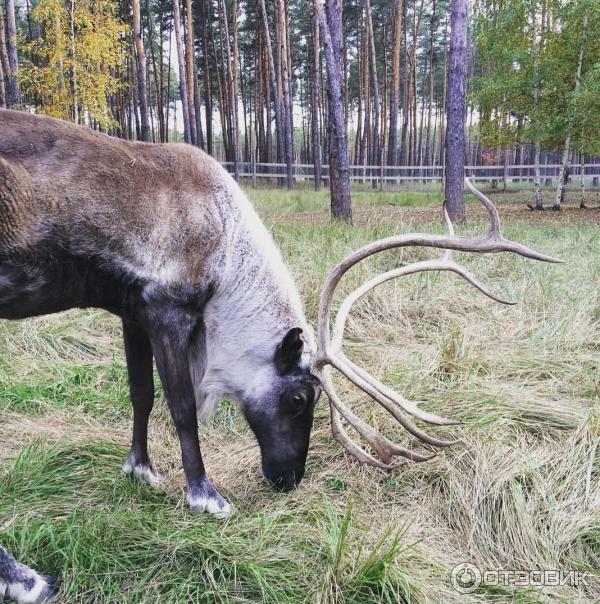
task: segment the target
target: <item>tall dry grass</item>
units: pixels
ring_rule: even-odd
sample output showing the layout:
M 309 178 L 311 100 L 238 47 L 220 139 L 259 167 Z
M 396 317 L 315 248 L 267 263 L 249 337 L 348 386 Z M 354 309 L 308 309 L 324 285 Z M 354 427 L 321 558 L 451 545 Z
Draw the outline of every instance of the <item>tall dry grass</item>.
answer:
M 421 275 L 381 287 L 357 305 L 347 330 L 347 350 L 352 359 L 428 409 L 464 422 L 454 429 L 433 429 L 460 442 L 426 464 L 407 464 L 392 474 L 358 466 L 331 437 L 326 400 L 319 404 L 306 479 L 289 497 L 272 493 L 260 480 L 258 447 L 233 404 L 224 402 L 211 425 L 202 428 L 203 449 L 210 475 L 238 509 L 226 524 L 188 514 L 183 503 L 178 446 L 161 399 L 152 420 L 151 447 L 157 466 L 168 477 L 164 492 L 156 493 L 122 478 L 118 472 L 129 440 L 130 416 L 119 323 L 103 312 L 83 311 L 0 326 L 0 540 L 27 562 L 64 579 L 60 602 L 388 602 L 591 601 L 600 597 L 600 457 L 598 451 L 600 376 L 600 232 L 594 224 L 506 224 L 507 235 L 566 261 L 561 265 L 543 265 L 509 256 L 463 257 L 468 266 L 518 305 L 502 308 L 450 275 Z M 440 230 L 438 223 L 416 223 L 409 210 L 401 223 L 378 210 L 377 219 L 354 228 L 328 224 L 284 211 L 285 193 L 255 194 L 302 289 L 309 316 L 315 318 L 321 282 L 329 268 L 344 254 L 371 239 L 402 231 Z M 450 569 L 459 562 L 471 562 L 483 569 L 558 569 L 590 572 L 586 585 L 536 588 L 484 585 L 471 594 L 459 594 L 450 583 Z M 385 414 L 339 378 L 339 390 L 361 415 L 407 446 L 417 446 Z M 432 252 L 406 250 L 387 254 L 353 270 L 342 285 L 346 292 L 375 271 L 424 257 Z M 468 223 L 467 230 L 483 229 L 482 223 Z

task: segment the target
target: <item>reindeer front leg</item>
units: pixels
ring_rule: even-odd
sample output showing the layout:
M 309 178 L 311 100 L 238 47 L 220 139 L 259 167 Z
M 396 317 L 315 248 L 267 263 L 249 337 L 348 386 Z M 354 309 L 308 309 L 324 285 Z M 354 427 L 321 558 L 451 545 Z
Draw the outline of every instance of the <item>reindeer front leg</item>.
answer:
M 19 563 L 0 544 L 0 602 L 4 602 L 5 598 L 11 599 L 19 604 L 39 604 L 48 600 L 55 594 L 55 586 L 56 582 L 53 578 L 40 575 L 35 571 Z
M 148 426 L 149 418 L 154 402 L 153 357 L 151 343 L 144 329 L 137 323 L 131 320 L 123 319 L 123 331 L 131 400 L 133 407 L 133 433 L 131 449 L 123 466 L 123 472 L 131 475 L 147 483 L 151 486 L 158 486 L 163 478 L 155 470 L 150 460 L 148 452 Z
M 222 518 L 227 517 L 231 512 L 231 506 L 216 490 L 207 477 L 200 451 L 196 402 L 189 364 L 189 356 L 190 346 L 194 346 L 198 352 L 206 350 L 205 339 L 205 326 L 200 313 L 175 306 L 162 304 L 157 308 L 149 308 L 147 314 L 148 321 L 147 326 L 157 367 L 163 386 L 173 420 L 179 437 L 183 464 L 187 482 L 187 501 L 193 512 L 207 512 Z M 195 371 L 200 375 L 204 372 L 205 367 L 196 367 Z M 197 358 L 205 358 L 204 354 L 196 354 Z

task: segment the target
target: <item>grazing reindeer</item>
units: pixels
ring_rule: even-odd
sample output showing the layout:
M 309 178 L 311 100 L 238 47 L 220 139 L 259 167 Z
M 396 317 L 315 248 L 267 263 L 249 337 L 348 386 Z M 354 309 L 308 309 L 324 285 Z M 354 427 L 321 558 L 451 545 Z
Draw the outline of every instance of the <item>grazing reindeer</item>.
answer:
M 422 270 L 452 270 L 492 295 L 446 253 L 442 260 L 424 262 L 392 271 L 366 283 L 342 304 L 332 336 L 328 324 L 334 290 L 344 272 L 358 261 L 382 249 L 414 245 L 483 252 L 510 251 L 541 260 L 552 260 L 502 238 L 494 207 L 480 195 L 492 218 L 492 230 L 485 236 L 469 237 L 446 236 L 406 235 L 377 241 L 352 254 L 330 274 L 321 298 L 318 346 L 305 319 L 300 298 L 276 246 L 238 185 L 217 162 L 194 147 L 183 145 L 156 145 L 123 141 L 57 120 L 0 109 L 0 318 L 18 319 L 80 307 L 99 307 L 121 316 L 134 417 L 132 444 L 123 471 L 154 485 L 160 481 L 147 449 L 148 420 L 153 404 L 153 359 L 157 367 L 179 439 L 187 484 L 187 500 L 191 510 L 226 517 L 232 509 L 207 478 L 199 447 L 197 413 L 208 416 L 225 395 L 238 402 L 260 445 L 263 476 L 282 492 L 294 488 L 303 478 L 315 405 L 323 385 L 331 401 L 334 434 L 358 460 L 385 468 L 396 467 L 392 457 L 398 455 L 418 461 L 429 458 L 396 446 L 363 421 L 339 400 L 327 372 L 330 364 L 391 412 L 408 431 L 429 444 L 443 446 L 451 443 L 427 435 L 405 419 L 402 411 L 433 424 L 451 423 L 408 402 L 349 361 L 340 350 L 345 320 L 354 301 L 383 280 Z M 41 602 L 53 593 L 52 581 L 19 564 L 0 546 L 0 593 L 21 602 Z M 342 427 L 340 414 L 366 441 L 380 460 L 351 440 Z

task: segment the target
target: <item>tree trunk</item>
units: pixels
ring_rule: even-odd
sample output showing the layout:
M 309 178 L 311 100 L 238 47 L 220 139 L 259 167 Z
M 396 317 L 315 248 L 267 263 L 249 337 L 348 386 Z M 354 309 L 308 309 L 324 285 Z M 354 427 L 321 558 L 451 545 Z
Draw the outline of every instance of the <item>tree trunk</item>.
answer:
M 228 99 L 229 109 L 231 113 L 231 126 L 230 131 L 231 137 L 230 156 L 234 166 L 234 176 L 236 181 L 239 181 L 240 176 L 239 169 L 239 162 L 237 144 L 238 119 L 237 104 L 237 97 L 234 96 L 234 91 L 236 88 L 234 85 L 232 71 L 232 62 L 228 23 L 225 0 L 222 0 L 223 21 L 227 60 L 227 64 L 226 68 L 228 81 L 227 92 L 228 90 Z
M 311 91 L 311 141 L 314 171 L 314 187 L 316 191 L 320 190 L 322 174 L 319 117 L 319 96 L 321 84 L 320 49 L 319 23 L 318 20 L 318 4 L 319 0 L 313 0 L 312 30 L 313 46 L 313 73 Z
M 580 158 L 580 194 L 581 192 L 580 207 L 582 209 L 586 208 L 585 199 L 585 155 L 582 151 Z
M 445 191 L 447 212 L 453 221 L 464 221 L 464 170 L 466 137 L 465 136 L 466 80 L 467 58 L 466 52 L 467 36 L 467 0 L 451 0 L 451 28 L 448 77 L 448 87 L 446 108 L 447 118 L 446 143 L 446 160 Z
M 204 92 L 205 112 L 206 134 L 206 149 L 209 155 L 213 155 L 213 133 L 212 110 L 212 94 L 211 79 L 208 50 L 207 25 L 208 13 L 206 9 L 206 0 L 200 0 L 201 37 L 201 47 L 203 55 L 203 72 Z
M 188 101 L 188 87 L 182 37 L 181 34 L 181 13 L 179 4 L 180 0 L 173 0 L 173 14 L 177 55 L 179 71 L 179 85 L 182 108 L 184 127 L 184 138 L 185 142 L 191 144 L 192 141 L 191 136 L 190 117 Z
M 240 94 L 240 71 L 241 65 L 239 64 L 240 58 L 238 39 L 238 16 L 239 4 L 238 0 L 232 1 L 232 64 L 232 84 L 234 104 L 235 134 L 233 142 L 236 150 L 236 161 L 239 161 L 241 157 L 240 136 L 240 131 L 239 108 L 238 101 Z M 244 98 L 242 98 L 244 117 L 245 120 L 245 111 Z
M 283 149 L 283 127 L 281 107 L 279 101 L 279 97 L 277 91 L 277 80 L 273 56 L 270 33 L 268 25 L 268 21 L 265 4 L 265 0 L 258 0 L 262 20 L 263 34 L 265 42 L 271 92 L 275 115 L 276 132 L 279 150 Z M 270 122 L 267 129 L 270 138 Z
M 7 41 L 8 61 L 9 65 L 8 78 L 8 94 L 9 106 L 14 107 L 20 106 L 21 102 L 19 82 L 18 58 L 17 49 L 17 35 L 14 0 L 6 0 Z
M 167 72 L 166 95 L 167 97 L 165 105 L 166 112 L 165 119 L 165 136 L 166 134 L 165 142 L 169 142 L 170 133 L 169 132 L 169 122 L 170 114 L 171 98 L 170 94 L 171 86 L 170 88 L 171 80 L 172 48 L 172 44 L 169 44 L 167 62 Z M 168 28 L 168 39 L 171 40 L 172 38 L 173 26 Z
M 403 0 L 394 0 L 393 22 L 392 65 L 391 83 L 390 87 L 389 126 L 389 131 L 387 161 L 388 165 L 396 165 L 397 161 L 398 137 L 398 122 L 399 102 L 400 80 L 400 63 L 402 24 Z
M 408 137 L 410 109 L 409 64 L 408 42 L 407 25 L 407 3 L 403 1 L 402 22 L 402 27 L 403 33 L 402 37 L 401 66 L 401 70 L 403 73 L 402 83 L 403 95 L 402 111 L 403 117 L 399 163 L 402 165 L 408 165 Z
M 4 15 L 4 10 L 0 1 L 0 107 L 5 108 L 8 106 L 6 83 L 5 79 L 8 74 L 8 58 L 6 54 Z
M 276 17 L 279 21 L 279 29 L 278 27 L 279 38 L 278 42 L 281 74 L 281 86 L 283 98 L 284 114 L 285 121 L 283 143 L 284 141 L 284 154 L 286 166 L 286 184 L 288 189 L 294 189 L 295 184 L 294 180 L 293 155 L 293 122 L 290 83 L 290 75 L 288 69 L 287 33 L 285 13 L 285 2 L 281 0 L 276 1 L 277 13 Z
M 161 142 L 165 142 L 164 126 L 164 112 L 163 101 L 162 78 L 163 50 L 162 18 L 159 18 L 160 27 L 159 36 L 159 43 L 155 45 L 155 31 L 150 9 L 149 0 L 145 0 L 145 8 L 148 20 L 148 37 L 150 52 L 156 104 L 156 114 L 158 121 L 158 127 L 159 131 L 157 139 Z M 158 45 L 160 67 L 158 65 L 155 48 Z
M 320 31 L 323 42 L 327 71 L 327 88 L 329 111 L 328 131 L 329 139 L 329 175 L 331 198 L 331 210 L 333 218 L 344 220 L 351 223 L 352 219 L 348 159 L 347 133 L 344 118 L 342 79 L 342 5 L 341 0 L 326 0 L 325 7 L 322 0 L 317 0 L 319 4 L 319 17 Z
M 10 107 L 10 90 L 8 80 L 10 71 L 7 48 L 6 33 L 6 28 L 4 16 L 4 9 L 3 2 L 0 0 L 0 67 L 3 75 L 1 84 L 4 91 L 4 107 Z
M 195 58 L 194 45 L 192 0 L 186 0 L 185 29 L 185 59 L 188 107 L 189 117 L 190 140 L 191 144 L 198 145 L 198 138 L 194 94 L 194 84 Z
M 70 0 L 69 8 L 70 30 L 70 57 L 72 62 L 71 73 L 72 94 L 73 104 L 73 120 L 75 124 L 79 124 L 80 118 L 78 92 L 78 77 L 76 65 L 76 51 L 75 28 L 75 0 Z
M 358 76 L 357 78 L 358 82 L 357 91 L 357 120 L 355 140 L 354 153 L 351 163 L 355 165 L 360 165 L 361 138 L 363 115 L 363 100 L 362 77 L 362 65 L 360 51 L 357 54 L 357 72 Z M 360 28 L 357 39 L 358 48 L 360 48 Z M 360 18 L 358 21 L 359 28 L 360 26 Z
M 201 115 L 200 94 L 197 70 L 194 67 L 193 74 L 193 91 L 194 103 L 195 125 L 197 140 L 196 142 L 197 146 L 204 150 L 205 146 Z
M 564 198 L 564 191 L 568 177 L 568 163 L 570 150 L 571 136 L 571 120 L 569 117 L 568 124 L 568 133 L 565 142 L 563 153 L 556 194 L 552 210 L 559 211 L 561 208 L 561 203 Z M 585 46 L 587 37 L 588 15 L 587 9 L 584 16 L 576 74 L 575 88 L 574 92 L 576 98 L 579 91 Z
M 429 60 L 429 82 L 428 105 L 426 132 L 425 148 L 424 155 L 424 163 L 428 165 L 434 163 L 431 161 L 430 154 L 432 117 L 432 113 L 434 90 L 435 65 L 434 56 L 434 42 L 437 18 L 436 13 L 436 0 L 432 0 L 432 10 L 430 22 L 430 37 Z
M 375 43 L 370 0 L 365 0 L 366 19 L 367 31 L 367 37 L 369 48 L 369 55 L 372 93 L 373 97 L 372 145 L 370 160 L 371 164 L 376 166 L 380 165 L 379 132 L 380 100 L 377 69 Z M 373 186 L 377 186 L 375 180 L 373 180 Z
M 424 6 L 424 0 L 420 0 L 419 9 L 413 13 L 413 41 L 411 67 L 412 91 L 412 114 L 411 149 L 412 165 L 417 165 L 418 161 L 418 124 L 417 120 L 418 106 L 417 71 L 417 57 L 418 37 Z
M 139 0 L 131 0 L 132 10 L 132 21 L 137 67 L 138 98 L 139 104 L 141 128 L 141 139 L 146 142 L 150 141 L 150 133 L 148 113 L 147 73 L 146 61 L 141 26 L 141 13 Z
M 543 195 L 541 187 L 540 152 L 540 145 L 538 141 L 535 141 L 534 150 L 534 188 L 535 204 L 534 209 L 539 211 L 543 209 Z M 533 50 L 535 63 L 534 76 L 535 80 L 534 87 L 534 105 L 537 109 L 539 102 L 539 88 L 538 79 L 539 75 L 538 62 L 539 44 L 538 35 L 537 6 L 533 14 Z M 543 25 L 543 15 L 542 17 L 542 27 Z
M 541 187 L 541 180 L 540 157 L 540 144 L 536 142 L 535 144 L 534 161 L 534 181 L 535 203 L 535 210 L 543 210 L 543 195 Z
M 6 97 L 5 80 L 4 75 L 4 71 L 1 61 L 0 64 L 0 108 L 7 108 Z

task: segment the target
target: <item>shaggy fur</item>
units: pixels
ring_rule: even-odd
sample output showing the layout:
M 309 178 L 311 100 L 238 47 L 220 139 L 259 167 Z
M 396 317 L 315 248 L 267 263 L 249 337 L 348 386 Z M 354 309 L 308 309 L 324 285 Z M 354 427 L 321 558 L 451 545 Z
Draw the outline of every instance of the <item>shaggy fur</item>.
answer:
M 273 382 L 274 371 L 259 367 L 290 328 L 300 325 L 306 342 L 305 365 L 314 346 L 312 333 L 305 320 L 300 297 L 275 244 L 239 186 L 217 162 L 199 149 L 186 145 L 154 145 L 125 141 L 50 118 L 0 109 L 0 256 L 16 252 L 39 255 L 47 240 L 60 241 L 61 247 L 76 256 L 96 257 L 98 263 L 118 272 L 121 278 L 142 283 L 146 294 L 165 289 L 195 290 L 214 285 L 214 294 L 205 311 L 208 353 L 208 364 L 202 380 L 197 374 L 198 361 L 193 347 L 190 351 L 190 362 L 200 413 L 207 418 L 224 395 L 239 399 L 245 389 L 253 396 Z

